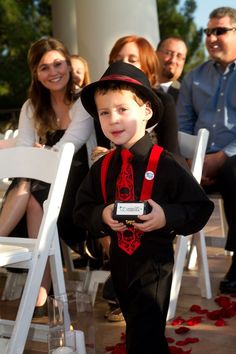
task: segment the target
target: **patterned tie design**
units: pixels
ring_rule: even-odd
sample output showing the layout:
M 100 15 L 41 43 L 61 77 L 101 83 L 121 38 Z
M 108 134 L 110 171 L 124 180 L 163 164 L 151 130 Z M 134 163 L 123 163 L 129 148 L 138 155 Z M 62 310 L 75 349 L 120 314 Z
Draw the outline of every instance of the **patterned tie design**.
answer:
M 129 150 L 123 149 L 121 152 L 122 162 L 121 171 L 118 177 L 116 185 L 116 199 L 122 201 L 135 201 L 134 194 L 134 187 L 133 168 L 131 162 L 133 155 Z M 120 248 L 130 255 L 132 255 L 136 249 L 140 246 L 141 242 L 141 236 L 144 233 L 134 229 L 132 226 L 128 226 L 127 230 L 123 232 L 117 232 L 118 238 L 118 244 Z

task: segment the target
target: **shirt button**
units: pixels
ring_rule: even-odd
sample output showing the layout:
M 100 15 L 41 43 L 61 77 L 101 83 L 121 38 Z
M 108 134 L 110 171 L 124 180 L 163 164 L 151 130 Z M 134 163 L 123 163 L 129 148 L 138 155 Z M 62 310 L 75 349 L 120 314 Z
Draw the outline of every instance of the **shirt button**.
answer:
M 212 141 L 211 146 L 214 146 L 216 144 L 213 142 Z
M 224 92 L 221 92 L 220 95 L 223 96 L 224 96 Z
M 216 126 L 216 124 L 213 124 L 212 127 L 215 128 Z
M 221 109 L 219 108 L 218 107 L 217 112 L 221 112 Z

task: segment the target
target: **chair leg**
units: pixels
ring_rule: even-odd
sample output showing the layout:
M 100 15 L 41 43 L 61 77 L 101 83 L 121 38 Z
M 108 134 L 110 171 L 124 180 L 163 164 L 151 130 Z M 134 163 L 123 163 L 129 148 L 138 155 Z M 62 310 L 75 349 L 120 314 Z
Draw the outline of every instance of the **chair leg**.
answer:
M 221 224 L 222 230 L 222 234 L 223 232 L 224 237 L 227 237 L 228 229 L 228 225 L 226 219 L 224 210 L 223 199 L 221 198 L 219 198 L 219 209 Z
M 169 307 L 167 316 L 167 320 L 171 319 L 175 316 L 178 298 L 181 285 L 181 283 L 187 252 L 189 237 L 190 236 L 178 236 L 177 238 L 175 252 L 175 262 L 173 270 L 173 275 L 171 288 L 170 299 Z
M 91 273 L 90 274 L 87 285 L 88 293 L 91 294 L 92 300 L 92 304 L 94 305 L 98 288 L 99 283 L 105 283 L 110 274 L 110 271 L 98 270 L 93 270 L 89 272 Z
M 198 258 L 199 273 L 199 277 L 201 293 L 202 297 L 209 299 L 212 297 L 211 283 L 210 280 L 209 269 L 207 257 L 207 253 L 205 240 L 205 236 L 203 231 L 202 229 L 199 233 L 194 235 L 194 239 L 196 237 L 197 252 Z
M 199 280 L 201 292 L 201 296 L 210 299 L 212 295 L 211 285 L 209 271 L 206 247 L 205 238 L 203 230 L 198 233 L 193 235 L 193 240 L 191 236 L 178 236 L 177 239 L 175 251 L 175 262 L 173 272 L 173 276 L 171 290 L 169 307 L 167 316 L 167 320 L 171 319 L 175 316 L 177 305 L 178 298 L 180 290 L 181 284 L 185 263 L 187 253 L 188 249 L 188 244 L 191 239 L 192 245 L 196 244 L 198 264 L 199 270 Z
M 197 252 L 196 245 L 194 241 L 194 237 L 192 236 L 190 236 L 188 250 L 186 265 L 186 268 L 189 270 L 194 269 L 196 267 L 197 263 Z
M 52 248 L 57 251 L 53 253 L 55 254 L 49 256 L 50 263 L 51 275 L 54 293 L 54 295 L 58 295 L 65 294 L 66 292 L 65 282 L 64 277 L 64 273 L 63 269 L 59 242 L 58 237 L 55 237 L 53 241 Z

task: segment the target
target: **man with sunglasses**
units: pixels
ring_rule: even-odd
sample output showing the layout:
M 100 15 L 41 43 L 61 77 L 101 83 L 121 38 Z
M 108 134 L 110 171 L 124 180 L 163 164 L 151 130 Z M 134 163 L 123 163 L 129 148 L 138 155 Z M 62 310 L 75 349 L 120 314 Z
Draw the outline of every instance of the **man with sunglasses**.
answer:
M 214 10 L 210 13 L 208 25 L 204 32 L 206 36 L 205 41 L 206 47 L 209 53 L 210 59 L 187 74 L 184 78 L 182 82 L 177 105 L 177 116 L 179 124 L 179 130 L 189 133 L 196 134 L 199 129 L 204 127 L 208 129 L 210 133 L 204 165 L 202 181 L 202 185 L 207 192 L 219 191 L 223 198 L 226 218 L 228 223 L 228 232 L 226 246 L 226 250 L 235 252 L 232 258 L 232 263 L 225 277 L 220 283 L 220 290 L 224 293 L 236 293 L 236 9 L 228 7 L 221 7 Z

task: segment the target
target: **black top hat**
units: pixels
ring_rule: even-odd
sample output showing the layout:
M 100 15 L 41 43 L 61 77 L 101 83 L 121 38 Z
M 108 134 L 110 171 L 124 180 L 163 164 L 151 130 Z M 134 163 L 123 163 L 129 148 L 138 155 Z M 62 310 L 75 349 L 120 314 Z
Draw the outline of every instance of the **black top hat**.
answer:
M 81 100 L 84 107 L 89 114 L 94 118 L 98 119 L 98 115 L 94 97 L 95 90 L 99 87 L 105 86 L 107 82 L 124 83 L 134 88 L 143 95 L 144 95 L 151 104 L 153 112 L 153 117 L 147 121 L 147 127 L 151 127 L 159 122 L 163 113 L 163 105 L 161 101 L 157 95 L 151 87 L 148 79 L 144 72 L 139 69 L 133 65 L 119 61 L 111 64 L 99 80 L 88 85 L 84 87 L 81 93 Z

